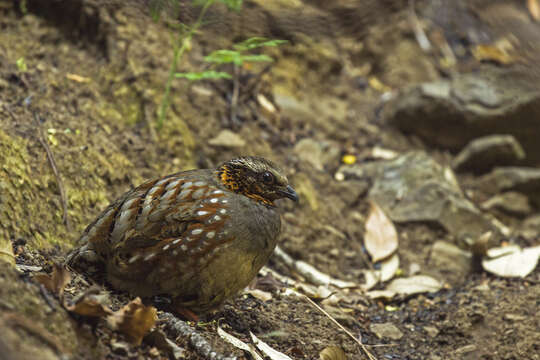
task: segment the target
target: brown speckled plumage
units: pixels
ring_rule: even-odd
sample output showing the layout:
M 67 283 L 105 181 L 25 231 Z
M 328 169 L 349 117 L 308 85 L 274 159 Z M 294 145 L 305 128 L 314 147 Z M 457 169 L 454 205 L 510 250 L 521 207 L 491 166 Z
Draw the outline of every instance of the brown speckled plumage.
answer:
M 255 157 L 246 157 L 229 161 L 214 169 L 185 171 L 147 182 L 126 193 L 104 210 L 93 223 L 88 226 L 81 237 L 80 244 L 68 257 L 68 263 L 74 268 L 86 271 L 95 265 L 105 271 L 107 280 L 115 288 L 140 296 L 168 295 L 173 298 L 176 307 L 202 313 L 216 307 L 247 285 L 267 261 L 275 247 L 280 230 L 280 218 L 273 201 L 285 197 L 296 200 L 296 194 L 278 168 L 267 160 Z

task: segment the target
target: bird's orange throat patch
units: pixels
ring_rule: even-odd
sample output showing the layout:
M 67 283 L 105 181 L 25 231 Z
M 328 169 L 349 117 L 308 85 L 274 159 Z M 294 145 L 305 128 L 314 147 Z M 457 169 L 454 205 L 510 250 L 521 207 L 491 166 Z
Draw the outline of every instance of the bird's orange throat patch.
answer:
M 245 181 L 241 180 L 245 175 L 243 172 L 236 169 L 233 169 L 226 165 L 222 165 L 218 170 L 217 175 L 222 184 L 228 189 L 233 192 L 238 193 L 270 206 L 275 206 L 273 201 L 267 199 L 257 193 L 257 185 L 246 186 Z

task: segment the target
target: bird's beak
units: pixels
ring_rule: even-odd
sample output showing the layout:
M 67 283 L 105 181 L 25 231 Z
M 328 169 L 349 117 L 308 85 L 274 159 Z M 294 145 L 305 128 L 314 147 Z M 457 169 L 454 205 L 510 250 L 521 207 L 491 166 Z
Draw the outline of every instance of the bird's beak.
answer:
M 288 184 L 286 190 L 282 191 L 280 191 L 283 196 L 288 198 L 296 202 L 298 202 L 299 198 L 295 190 L 289 185 Z

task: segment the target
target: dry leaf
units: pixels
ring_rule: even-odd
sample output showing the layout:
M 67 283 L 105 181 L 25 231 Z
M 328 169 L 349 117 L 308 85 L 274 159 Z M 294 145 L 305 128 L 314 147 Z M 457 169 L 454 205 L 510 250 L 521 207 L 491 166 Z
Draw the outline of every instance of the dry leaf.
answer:
M 536 21 L 540 20 L 540 5 L 538 0 L 528 0 L 527 3 L 527 7 L 533 19 Z
M 340 347 L 334 346 L 328 346 L 319 353 L 320 360 L 346 360 L 347 358 L 345 353 Z
M 91 317 L 104 317 L 113 313 L 113 311 L 105 305 L 99 302 L 98 297 L 92 294 L 87 294 L 82 297 L 74 304 L 70 306 L 66 306 L 66 309 L 79 315 Z
M 264 302 L 268 301 L 272 299 L 272 294 L 269 292 L 264 291 L 259 289 L 247 289 L 243 292 L 246 294 L 248 294 L 254 297 L 255 298 L 260 300 Z
M 435 279 L 431 277 L 423 275 L 418 275 L 405 278 L 401 278 L 393 280 L 387 287 L 387 291 L 393 291 L 398 294 L 406 295 L 410 295 L 420 293 L 431 292 L 435 292 L 439 291 L 442 287 L 441 283 Z
M 492 258 L 485 258 L 482 262 L 482 267 L 487 271 L 502 277 L 524 277 L 531 273 L 536 268 L 540 255 L 540 245 L 538 246 L 522 249 L 518 246 L 509 246 L 498 248 L 493 248 L 488 251 L 488 255 Z
M 398 237 L 396 229 L 391 221 L 380 207 L 374 202 L 370 200 L 370 211 L 366 223 L 366 231 L 364 241 L 367 252 L 371 255 L 373 263 L 386 258 L 396 251 L 398 246 Z
M 253 342 L 261 352 L 262 352 L 272 360 L 292 360 L 290 357 L 274 349 L 264 342 L 256 337 L 250 330 L 250 334 Z
M 87 83 L 91 81 L 91 79 L 87 77 L 85 77 L 75 74 L 68 73 L 67 75 L 66 73 L 66 78 L 73 81 L 81 83 Z
M 234 346 L 251 354 L 255 360 L 263 360 L 263 357 L 260 355 L 252 344 L 248 344 L 230 334 L 225 331 L 218 325 L 217 330 L 218 335 L 223 339 Z
M 517 60 L 515 56 L 511 55 L 512 49 L 513 51 L 513 46 L 508 39 L 503 38 L 492 44 L 487 45 L 485 44 L 481 45 L 477 45 L 472 49 L 472 53 L 475 59 L 479 61 L 492 61 L 500 64 L 507 65 L 513 63 Z
M 45 286 L 46 289 L 60 298 L 62 298 L 65 286 L 70 282 L 71 276 L 68 270 L 64 266 L 54 263 L 53 266 L 53 270 L 51 274 L 36 274 L 33 278 L 40 283 Z
M 157 319 L 157 310 L 152 306 L 147 306 L 143 305 L 141 299 L 137 297 L 137 298 L 129 303 L 121 309 L 108 316 L 107 320 L 111 328 L 119 331 L 126 335 L 133 344 L 139 345 L 141 342 L 145 334 L 154 326 Z
M 364 274 L 366 282 L 365 284 L 361 285 L 361 288 L 366 291 L 371 289 L 378 283 L 387 281 L 393 278 L 396 272 L 399 268 L 400 263 L 398 254 L 397 253 L 392 256 L 384 261 L 380 262 L 381 270 L 368 270 L 364 271 Z

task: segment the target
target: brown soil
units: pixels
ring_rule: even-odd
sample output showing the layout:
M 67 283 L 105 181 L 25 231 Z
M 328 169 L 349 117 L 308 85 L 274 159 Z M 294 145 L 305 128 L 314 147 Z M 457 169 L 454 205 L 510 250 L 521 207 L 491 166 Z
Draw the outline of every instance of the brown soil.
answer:
M 208 167 L 242 153 L 269 157 L 286 168 L 302 199 L 299 204 L 280 203 L 283 214 L 282 248 L 294 258 L 305 261 L 335 278 L 362 283 L 361 271 L 368 266 L 362 245 L 363 225 L 368 208 L 365 197 L 369 184 L 356 181 L 335 182 L 334 175 L 343 154 L 355 154 L 360 161 L 370 161 L 363 150 L 376 146 L 400 151 L 426 147 L 416 139 L 409 138 L 377 122 L 381 92 L 367 80 L 372 76 L 392 89 L 445 76 L 435 55 L 424 53 L 418 47 L 409 24 L 407 11 L 400 2 L 384 1 L 355 31 L 332 27 L 333 35 L 321 30 L 321 21 L 338 21 L 350 2 L 344 1 L 332 8 L 309 1 L 309 15 L 295 23 L 292 9 L 287 20 L 274 25 L 279 13 L 257 0 L 231 23 L 238 25 L 230 33 L 213 24 L 193 41 L 193 48 L 179 68 L 186 70 L 202 68 L 202 56 L 217 48 L 227 48 L 235 40 L 255 35 L 248 31 L 264 20 L 266 35 L 294 40 L 290 45 L 267 51 L 277 60 L 256 83 L 256 88 L 241 94 L 236 122 L 229 121 L 230 84 L 224 81 L 189 84 L 183 80 L 173 81 L 171 109 L 162 129 L 156 129 L 155 123 L 172 55 L 171 35 L 163 23 L 154 23 L 143 5 L 129 6 L 122 2 L 74 1 L 68 6 L 28 1 L 28 13 L 21 13 L 18 3 L 0 0 L 0 190 L 0 236 L 13 242 L 17 264 L 39 266 L 48 272 L 53 261 L 61 261 L 82 231 L 103 208 L 123 192 L 146 179 L 194 167 Z M 351 301 L 324 308 L 361 340 L 378 359 L 540 359 L 540 318 L 536 315 L 540 300 L 539 270 L 524 279 L 502 280 L 479 270 L 434 294 L 414 296 L 386 303 L 369 300 L 359 292 L 350 291 Z M 74 358 L 168 358 L 162 350 L 155 351 L 145 339 L 140 347 L 131 345 L 126 353 L 112 351 L 111 343 L 125 339 L 102 324 L 66 313 L 56 299 L 28 276 L 7 268 L 0 274 L 0 325 L 14 331 L 0 341 L 0 352 L 14 344 L 44 351 L 42 358 L 56 358 L 60 352 Z M 294 359 L 316 359 L 326 346 L 341 346 L 349 359 L 366 358 L 359 346 L 305 300 L 283 294 L 284 284 L 261 277 L 254 286 L 271 292 L 272 300 L 264 301 L 242 294 L 196 328 L 220 353 L 247 356 L 219 338 L 216 332 L 217 321 L 227 331 L 248 342 L 249 331 Z M 399 226 L 401 267 L 406 275 L 412 262 L 445 280 L 444 269 L 428 269 L 429 250 L 434 241 L 451 238 L 443 230 L 425 223 Z M 307 137 L 330 144 L 321 171 L 301 160 L 293 150 L 298 141 Z M 39 127 L 51 147 L 66 192 L 69 226 L 65 226 L 58 184 L 39 138 Z M 225 128 L 233 129 L 247 142 L 243 148 L 212 147 L 207 142 Z M 398 340 L 378 339 L 370 329 L 372 323 L 393 323 L 404 335 Z M 256 100 L 257 93 L 282 106 L 282 113 L 268 113 Z M 287 276 L 300 278 L 274 258 L 268 266 Z M 113 309 L 128 301 L 127 295 L 110 292 Z M 198 359 L 185 338 L 176 342 L 186 349 L 187 359 Z M 37 353 L 14 351 L 5 358 L 31 358 Z M 447 161 L 449 155 L 439 150 L 427 149 L 437 160 Z M 22 71 L 15 66 L 18 58 L 24 58 L 28 70 Z M 76 282 L 66 290 L 72 296 L 82 290 Z M 263 67 L 255 66 L 244 71 L 256 75 Z M 211 16 L 226 16 L 222 9 Z M 252 83 L 242 78 L 245 90 Z

